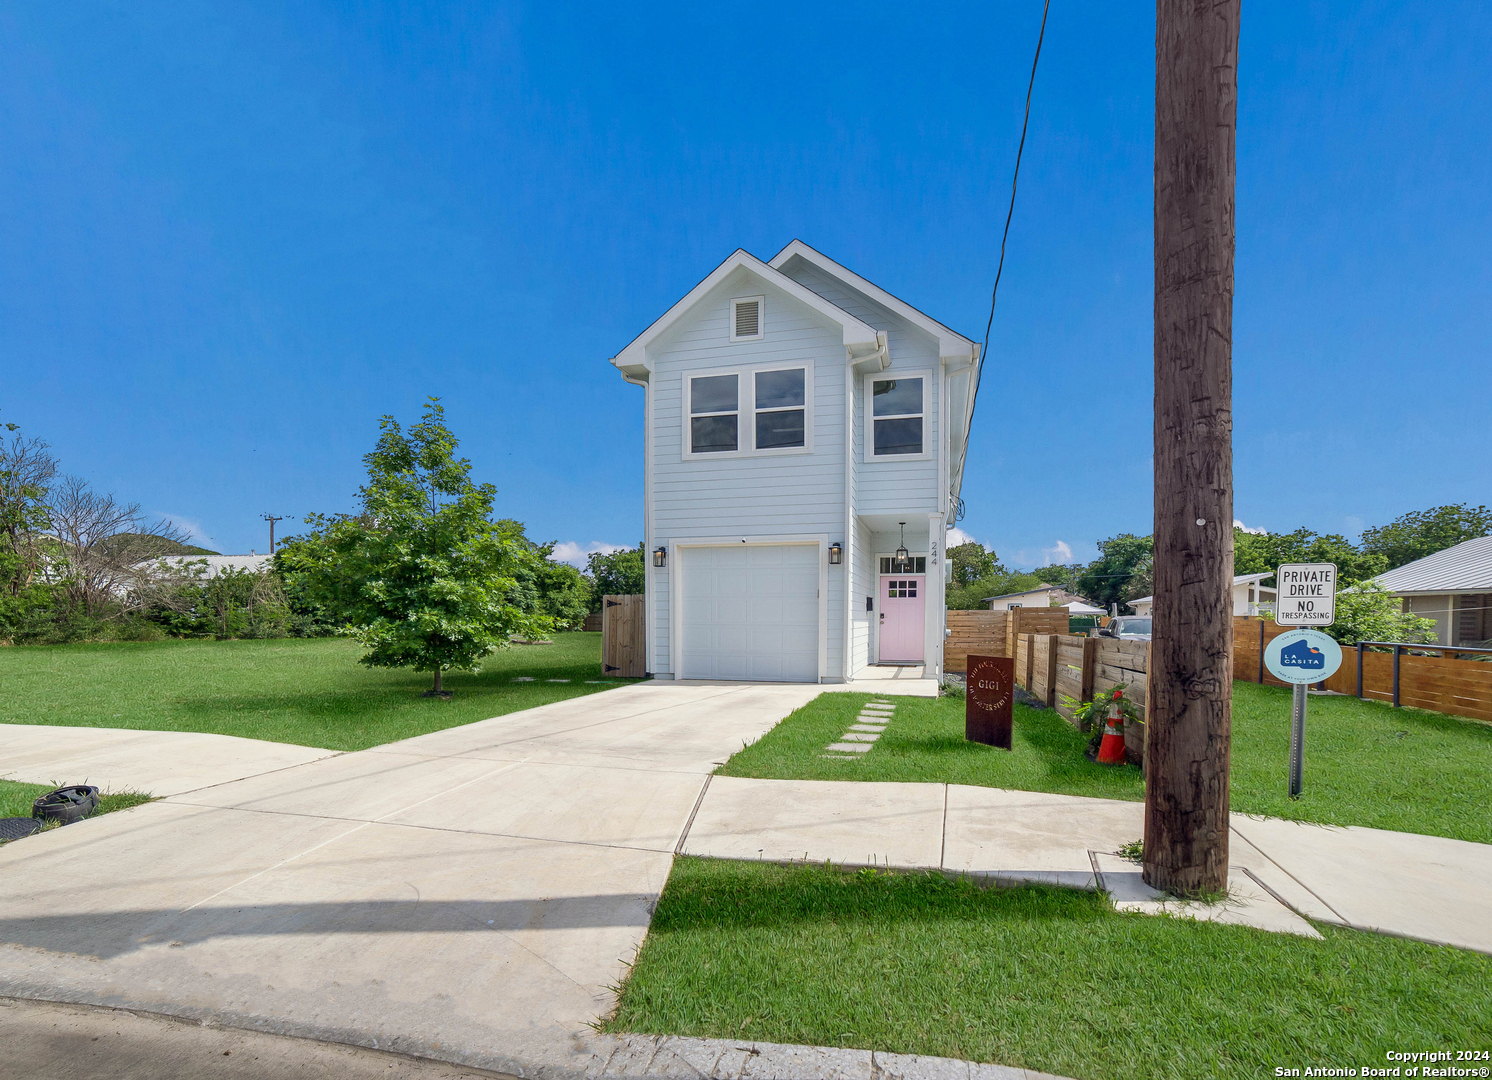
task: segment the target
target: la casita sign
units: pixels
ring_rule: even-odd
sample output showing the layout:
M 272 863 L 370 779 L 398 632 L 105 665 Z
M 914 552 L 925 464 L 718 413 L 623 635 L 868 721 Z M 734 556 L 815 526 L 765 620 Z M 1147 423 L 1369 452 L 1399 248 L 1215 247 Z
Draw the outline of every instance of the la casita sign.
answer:
M 1337 582 L 1337 566 L 1331 563 L 1308 564 L 1284 564 L 1278 567 L 1276 574 L 1276 604 L 1275 621 L 1280 625 L 1306 627 L 1329 627 L 1334 621 L 1334 605 Z

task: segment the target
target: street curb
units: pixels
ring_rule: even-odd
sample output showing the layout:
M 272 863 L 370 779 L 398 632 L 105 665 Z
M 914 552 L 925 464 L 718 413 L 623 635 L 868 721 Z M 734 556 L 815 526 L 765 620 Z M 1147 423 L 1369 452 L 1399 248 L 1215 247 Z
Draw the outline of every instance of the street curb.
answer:
M 457 1046 L 401 1037 L 378 1039 L 365 1032 L 220 1010 L 180 1007 L 0 978 L 0 998 L 96 1007 L 199 1024 L 353 1046 L 468 1067 L 528 1080 L 842 1080 L 1064 1080 L 1050 1074 L 993 1064 L 867 1050 L 660 1035 L 555 1034 L 548 1038 L 532 1036 L 505 1050 Z

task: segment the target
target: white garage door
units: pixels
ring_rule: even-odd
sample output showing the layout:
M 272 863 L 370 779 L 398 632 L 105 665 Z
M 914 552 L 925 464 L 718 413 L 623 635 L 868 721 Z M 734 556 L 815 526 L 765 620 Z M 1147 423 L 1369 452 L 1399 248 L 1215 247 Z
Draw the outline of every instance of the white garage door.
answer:
M 819 545 L 742 545 L 735 547 L 680 548 L 682 618 L 680 650 L 682 679 L 814 682 L 818 681 L 819 630 Z

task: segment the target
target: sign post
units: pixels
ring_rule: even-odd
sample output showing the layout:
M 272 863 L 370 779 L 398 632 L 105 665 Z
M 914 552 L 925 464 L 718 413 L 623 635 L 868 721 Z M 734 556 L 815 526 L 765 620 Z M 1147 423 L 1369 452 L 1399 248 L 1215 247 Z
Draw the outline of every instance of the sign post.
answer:
M 1341 648 L 1332 637 L 1317 630 L 1297 629 L 1275 637 L 1264 650 L 1264 662 L 1269 671 L 1278 678 L 1293 685 L 1292 717 L 1289 771 L 1289 792 L 1292 798 L 1298 798 L 1302 790 L 1304 728 L 1308 685 L 1328 678 L 1339 669 L 1342 658 Z
M 969 655 L 966 659 L 966 740 L 1011 750 L 1013 746 L 1014 658 Z
M 1339 668 L 1341 660 L 1340 648 L 1327 635 L 1316 633 L 1313 637 L 1329 643 L 1329 648 L 1314 639 L 1302 646 L 1300 635 L 1284 635 L 1275 641 L 1293 650 L 1280 671 L 1270 660 L 1271 653 L 1278 659 L 1281 655 L 1272 642 L 1265 656 L 1266 665 L 1277 678 L 1294 684 L 1290 758 L 1290 796 L 1300 797 L 1302 785 L 1304 727 L 1308 684 L 1325 680 Z M 1334 606 L 1338 568 L 1332 563 L 1280 564 L 1276 573 L 1275 623 L 1286 626 L 1324 628 L 1334 623 Z M 1328 657 L 1334 653 L 1335 658 L 1324 672 L 1313 664 L 1317 658 Z M 1302 678 L 1315 673 L 1317 678 Z M 1281 673 L 1287 668 L 1292 674 Z

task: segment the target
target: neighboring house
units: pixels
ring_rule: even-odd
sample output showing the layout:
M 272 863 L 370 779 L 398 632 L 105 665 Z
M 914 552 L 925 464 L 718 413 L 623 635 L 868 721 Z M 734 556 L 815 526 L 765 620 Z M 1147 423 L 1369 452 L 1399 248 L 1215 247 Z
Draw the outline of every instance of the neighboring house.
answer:
M 163 557 L 160 561 L 179 567 L 186 567 L 205 564 L 204 578 L 215 578 L 226 569 L 250 572 L 258 572 L 269 568 L 273 556 L 251 554 L 249 555 L 187 555 Z
M 1263 614 L 1273 614 L 1276 597 L 1274 586 L 1262 586 L 1262 579 L 1274 576 L 1272 572 L 1255 574 L 1235 576 L 1231 587 L 1233 615 L 1238 616 L 1255 616 Z M 1128 601 L 1128 605 L 1139 615 L 1152 615 L 1154 595 Z
M 647 570 L 647 667 L 657 678 L 843 682 L 873 664 L 923 664 L 929 677 L 941 674 L 944 618 L 944 539 L 958 501 L 977 377 L 978 346 L 798 240 L 766 263 L 739 249 L 612 360 L 626 380 L 645 389 L 644 487 Z
M 1081 598 L 1075 597 L 1060 586 L 1043 584 L 1035 589 L 1022 592 L 983 598 L 980 602 L 987 603 L 989 610 L 1007 610 L 1018 607 L 1038 607 L 1061 606 L 1072 604 L 1087 604 Z M 1100 613 L 1102 609 L 1094 609 Z
M 1404 611 L 1436 621 L 1437 643 L 1444 645 L 1471 645 L 1492 639 L 1492 570 L 1492 535 L 1466 541 L 1377 576 L 1374 580 L 1402 601 Z

